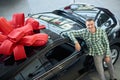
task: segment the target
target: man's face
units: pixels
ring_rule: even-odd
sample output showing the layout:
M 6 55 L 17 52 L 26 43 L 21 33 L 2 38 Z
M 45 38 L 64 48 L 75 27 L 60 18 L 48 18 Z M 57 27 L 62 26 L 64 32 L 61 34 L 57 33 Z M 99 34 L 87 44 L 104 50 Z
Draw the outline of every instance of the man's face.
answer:
M 94 21 L 86 21 L 86 26 L 88 30 L 91 30 L 95 28 L 95 24 Z

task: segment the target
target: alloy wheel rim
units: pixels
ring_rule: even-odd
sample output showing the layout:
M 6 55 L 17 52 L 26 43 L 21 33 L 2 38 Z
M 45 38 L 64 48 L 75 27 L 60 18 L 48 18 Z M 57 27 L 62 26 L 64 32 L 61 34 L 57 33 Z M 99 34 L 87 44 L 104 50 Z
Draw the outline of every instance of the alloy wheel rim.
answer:
M 110 54 L 112 61 L 113 64 L 117 58 L 118 53 L 117 49 L 112 49 L 111 52 L 111 56 Z M 107 65 L 105 61 L 104 62 L 104 67 L 107 67 Z

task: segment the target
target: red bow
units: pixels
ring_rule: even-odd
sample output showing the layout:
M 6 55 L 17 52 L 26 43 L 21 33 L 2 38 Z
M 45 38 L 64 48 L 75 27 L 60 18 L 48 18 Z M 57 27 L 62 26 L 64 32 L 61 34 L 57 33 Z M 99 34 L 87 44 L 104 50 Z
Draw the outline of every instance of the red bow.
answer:
M 16 61 L 17 60 L 18 60 L 26 58 L 26 54 L 24 48 L 24 46 L 42 46 L 46 44 L 48 39 L 48 35 L 44 33 L 40 33 L 34 34 L 34 30 L 38 30 L 46 28 L 45 27 L 44 25 L 40 25 L 39 27 L 39 22 L 31 18 L 28 18 L 25 22 L 25 18 L 23 13 L 18 13 L 20 14 L 14 14 L 12 19 L 9 23 L 5 18 L 1 17 L 0 20 L 0 33 L 1 31 L 0 36 L 0 54 L 8 55 L 12 55 L 12 52 Z

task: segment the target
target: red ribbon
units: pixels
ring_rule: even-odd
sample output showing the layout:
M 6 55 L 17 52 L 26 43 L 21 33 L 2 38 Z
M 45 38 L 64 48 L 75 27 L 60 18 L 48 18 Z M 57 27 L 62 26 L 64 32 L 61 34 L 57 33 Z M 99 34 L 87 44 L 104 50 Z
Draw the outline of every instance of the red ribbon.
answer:
M 44 25 L 40 25 L 39 22 L 31 18 L 28 18 L 25 22 L 25 18 L 23 13 L 17 13 L 19 14 L 14 14 L 12 20 L 8 22 L 5 18 L 1 17 L 0 18 L 0 33 L 1 31 L 0 36 L 0 54 L 7 55 L 12 55 L 12 52 L 16 61 L 17 60 L 23 59 L 27 57 L 24 49 L 24 46 L 42 46 L 46 44 L 48 40 L 48 35 L 44 33 L 36 33 L 35 35 L 34 30 L 38 30 L 46 28 L 45 27 Z

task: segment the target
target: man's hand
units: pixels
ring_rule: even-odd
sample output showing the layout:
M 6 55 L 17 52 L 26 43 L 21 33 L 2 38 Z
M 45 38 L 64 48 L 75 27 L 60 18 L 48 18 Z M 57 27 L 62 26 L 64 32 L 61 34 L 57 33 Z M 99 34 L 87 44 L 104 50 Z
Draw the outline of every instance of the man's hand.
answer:
M 104 57 L 106 58 L 104 59 L 106 63 L 109 63 L 110 61 L 110 56 L 106 56 L 108 57 Z
M 79 43 L 77 41 L 75 44 L 75 49 L 78 51 L 80 51 L 81 47 Z

